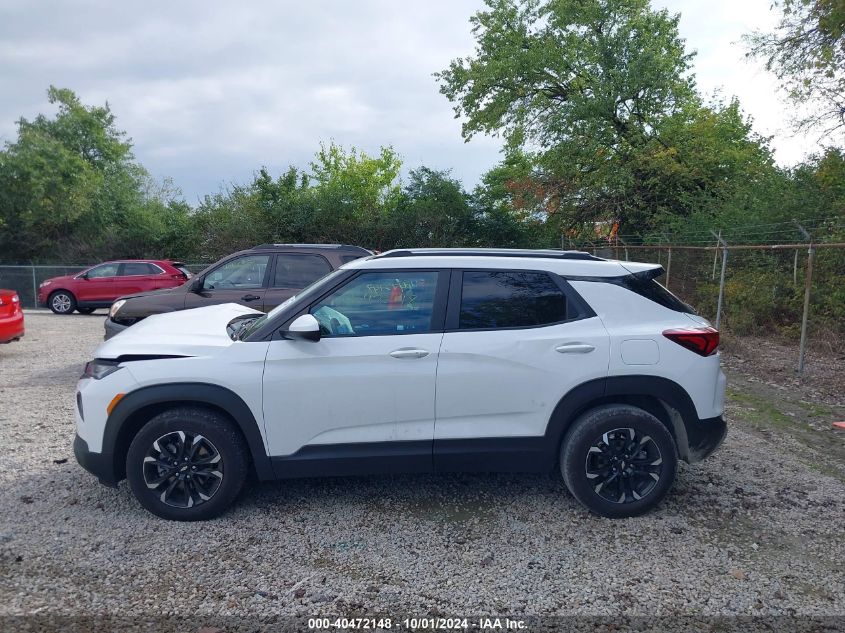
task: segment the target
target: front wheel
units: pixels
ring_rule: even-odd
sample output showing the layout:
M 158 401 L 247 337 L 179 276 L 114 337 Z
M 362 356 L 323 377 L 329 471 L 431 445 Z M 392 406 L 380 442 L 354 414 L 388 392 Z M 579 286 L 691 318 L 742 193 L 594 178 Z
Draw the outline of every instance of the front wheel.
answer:
M 60 290 L 52 293 L 48 300 L 48 305 L 52 312 L 63 315 L 71 314 L 77 306 L 75 297 L 71 292 Z
M 248 471 L 248 448 L 238 429 L 225 417 L 211 410 L 192 407 L 182 407 L 166 411 L 154 417 L 140 430 L 131 443 L 127 456 L 126 475 L 133 493 L 143 507 L 160 517 L 171 520 L 190 521 L 211 519 L 223 513 L 234 501 L 243 487 Z
M 595 513 L 612 518 L 632 517 L 645 513 L 661 501 L 673 484 L 677 469 L 677 452 L 674 440 L 667 428 L 655 417 L 642 409 L 628 405 L 604 405 L 584 413 L 573 425 L 565 437 L 561 447 L 560 466 L 566 485 L 579 502 Z

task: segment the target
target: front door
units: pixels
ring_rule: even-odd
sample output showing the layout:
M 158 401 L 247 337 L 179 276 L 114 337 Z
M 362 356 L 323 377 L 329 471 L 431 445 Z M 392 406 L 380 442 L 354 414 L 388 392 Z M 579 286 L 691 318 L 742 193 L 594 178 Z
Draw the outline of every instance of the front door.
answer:
M 116 263 L 105 263 L 91 269 L 86 272 L 84 277 L 79 277 L 79 283 L 77 287 L 77 300 L 81 303 L 110 303 L 114 298 L 114 291 L 115 279 L 118 273 L 120 264 Z
M 264 375 L 264 413 L 269 451 L 280 473 L 314 474 L 325 473 L 344 474 L 394 468 L 408 473 L 431 470 L 431 450 L 434 427 L 436 368 L 440 343 L 448 272 L 399 270 L 362 272 L 307 308 L 321 324 L 322 339 L 317 342 L 302 340 L 274 340 L 269 346 Z M 318 457 L 324 459 L 313 473 L 306 466 Z
M 269 268 L 270 254 L 251 254 L 230 259 L 206 274 L 199 289 L 195 292 L 189 292 L 186 296 L 185 309 L 225 303 L 238 303 L 258 310 L 262 310 Z

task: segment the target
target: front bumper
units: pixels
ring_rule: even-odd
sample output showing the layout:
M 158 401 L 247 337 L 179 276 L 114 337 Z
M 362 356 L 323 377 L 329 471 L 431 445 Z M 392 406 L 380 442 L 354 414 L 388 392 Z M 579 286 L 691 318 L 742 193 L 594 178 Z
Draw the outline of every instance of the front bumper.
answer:
M 102 484 L 111 487 L 117 487 L 117 480 L 115 473 L 113 456 L 108 453 L 95 453 L 90 451 L 87 443 L 77 434 L 73 443 L 73 449 L 76 460 L 82 467 L 90 473 L 96 476 Z
M 104 327 L 105 331 L 104 336 L 104 340 L 108 340 L 126 329 L 131 326 L 127 325 L 123 325 L 114 321 L 109 317 L 104 320 Z

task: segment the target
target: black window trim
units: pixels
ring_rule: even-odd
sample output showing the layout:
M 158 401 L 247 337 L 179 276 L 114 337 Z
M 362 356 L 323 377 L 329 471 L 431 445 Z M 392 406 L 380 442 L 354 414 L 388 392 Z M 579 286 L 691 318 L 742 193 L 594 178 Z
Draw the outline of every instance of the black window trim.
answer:
M 286 286 L 276 286 L 270 283 L 271 281 L 275 282 L 275 274 L 278 257 L 283 256 L 305 257 L 310 256 L 318 257 L 324 260 L 328 267 L 328 271 L 321 277 L 333 272 L 336 268 L 326 257 L 318 253 L 298 253 L 278 252 L 273 254 L 271 265 L 267 267 L 272 267 L 272 271 L 268 277 L 265 287 L 268 289 L 289 289 L 300 290 L 304 287 Z M 318 281 L 319 277 L 313 281 Z
M 589 305 L 570 285 L 561 275 L 542 269 L 481 268 L 453 268 L 452 273 L 444 333 L 450 333 L 455 332 L 466 333 L 498 331 L 526 330 L 553 327 L 594 317 L 597 315 Z M 536 325 L 498 327 L 484 328 L 459 328 L 459 322 L 464 272 L 483 272 L 528 273 L 545 274 L 559 287 L 566 299 L 577 311 L 577 316 L 556 322 Z
M 321 338 L 342 339 L 359 339 L 381 336 L 403 336 L 415 334 L 434 334 L 443 333 L 447 307 L 447 299 L 450 285 L 452 270 L 445 268 L 424 267 L 426 268 L 377 268 L 359 269 L 340 279 L 332 287 L 327 289 L 317 297 L 312 299 L 306 304 L 291 305 L 291 311 L 280 316 L 279 324 L 270 326 L 272 330 L 269 336 L 261 335 L 249 340 L 282 340 L 282 334 L 295 319 L 304 314 L 310 313 L 312 307 L 355 279 L 365 274 L 378 273 L 396 274 L 409 273 L 434 272 L 438 274 L 432 312 L 431 328 L 426 332 L 395 332 L 375 334 L 366 334 L 358 336 L 326 336 Z

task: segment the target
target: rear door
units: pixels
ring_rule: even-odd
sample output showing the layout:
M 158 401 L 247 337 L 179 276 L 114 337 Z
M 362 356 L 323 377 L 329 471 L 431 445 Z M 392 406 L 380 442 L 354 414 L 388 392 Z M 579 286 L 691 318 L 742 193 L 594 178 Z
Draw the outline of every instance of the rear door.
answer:
M 120 268 L 114 284 L 114 298 L 121 296 L 156 289 L 158 278 L 162 277 L 164 272 L 161 268 L 153 264 L 145 262 L 124 262 L 120 264 Z
M 270 271 L 271 253 L 258 253 L 242 255 L 228 260 L 206 274 L 198 292 L 187 292 L 185 307 L 192 308 L 231 302 L 237 303 L 260 310 L 263 305 L 268 276 Z
M 295 294 L 299 291 L 332 271 L 332 267 L 327 259 L 321 255 L 315 254 L 296 254 L 280 253 L 275 256 L 274 266 L 269 285 L 264 297 L 263 310 L 269 311 Z
M 561 277 L 542 271 L 506 270 L 464 270 L 453 271 L 446 325 L 438 366 L 434 455 L 436 469 L 451 470 L 474 457 L 460 452 L 484 451 L 485 440 L 492 440 L 488 447 L 495 454 L 497 440 L 506 440 L 511 449 L 515 438 L 542 438 L 555 407 L 563 396 L 573 388 L 592 379 L 606 377 L 609 363 L 609 336 L 601 321 Z

